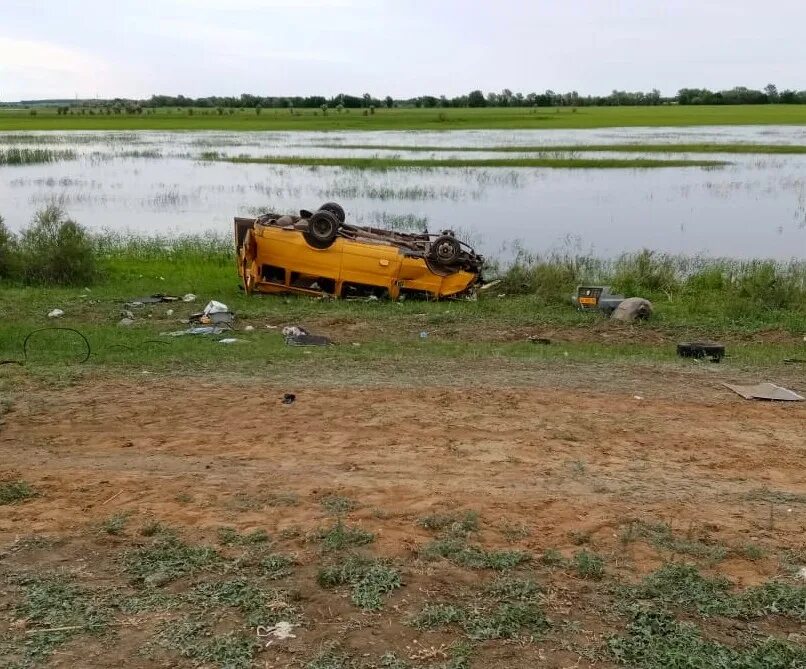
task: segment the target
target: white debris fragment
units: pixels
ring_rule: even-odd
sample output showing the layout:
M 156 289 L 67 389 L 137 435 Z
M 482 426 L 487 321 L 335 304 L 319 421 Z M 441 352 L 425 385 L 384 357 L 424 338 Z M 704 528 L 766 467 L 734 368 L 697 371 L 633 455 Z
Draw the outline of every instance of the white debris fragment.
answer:
M 242 340 L 235 338 L 226 338 L 218 340 L 218 343 L 227 344 L 233 344 L 242 341 Z
M 53 308 L 47 315 L 48 318 L 59 318 L 63 316 L 64 315 L 64 311 L 60 309 L 56 308 Z
M 296 638 L 296 635 L 292 633 L 293 628 L 299 626 L 286 621 L 280 621 L 272 627 L 257 626 L 257 636 L 261 639 L 269 639 L 266 643 L 266 647 L 279 640 L 285 640 L 291 638 Z
M 244 331 L 249 332 L 251 332 L 255 330 L 254 326 L 250 325 L 248 325 L 244 327 Z
M 190 293 L 183 295 L 182 300 L 184 302 L 194 302 L 196 299 L 196 295 L 191 293 Z

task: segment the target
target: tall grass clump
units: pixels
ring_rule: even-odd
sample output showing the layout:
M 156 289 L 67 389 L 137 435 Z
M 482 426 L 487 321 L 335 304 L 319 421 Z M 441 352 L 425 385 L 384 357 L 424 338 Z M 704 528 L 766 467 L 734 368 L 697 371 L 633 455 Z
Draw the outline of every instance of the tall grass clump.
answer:
M 200 234 L 171 237 L 157 235 L 145 237 L 107 231 L 94 237 L 94 246 L 97 253 L 102 259 L 124 261 L 167 261 L 173 263 L 213 263 L 219 265 L 234 263 L 234 243 L 231 235 L 222 235 L 210 231 Z
M 0 215 L 0 279 L 10 279 L 19 275 L 19 256 L 16 237 L 11 232 L 5 224 L 4 219 Z
M 674 257 L 645 249 L 636 253 L 624 254 L 615 262 L 613 275 L 611 283 L 614 289 L 628 296 L 668 294 L 678 291 L 680 284 L 679 267 Z
M 588 282 L 599 282 L 606 278 L 607 263 L 591 256 L 554 252 L 544 256 L 530 253 L 519 247 L 514 261 L 501 276 L 502 291 L 512 294 L 535 294 L 544 304 L 566 304 L 578 284 Z
M 21 234 L 18 246 L 20 268 L 20 275 L 24 282 L 33 284 L 84 285 L 92 282 L 97 276 L 97 266 L 95 250 L 91 236 L 82 226 L 67 217 L 64 211 L 56 205 L 49 205 L 35 214 L 32 223 Z
M 75 159 L 76 155 L 74 151 L 68 150 L 36 149 L 22 148 L 10 148 L 6 149 L 0 149 L 0 166 L 7 165 L 23 165 L 44 163 Z

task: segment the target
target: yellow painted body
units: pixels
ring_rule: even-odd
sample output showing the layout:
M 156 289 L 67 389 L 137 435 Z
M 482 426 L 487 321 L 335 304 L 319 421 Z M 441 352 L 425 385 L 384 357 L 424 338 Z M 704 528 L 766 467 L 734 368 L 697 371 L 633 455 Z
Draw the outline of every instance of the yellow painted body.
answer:
M 327 249 L 317 249 L 309 245 L 299 230 L 257 224 L 248 231 L 239 250 L 239 269 L 246 291 L 273 293 L 294 292 L 317 295 L 327 291 L 341 297 L 344 284 L 357 284 L 387 289 L 391 299 L 397 299 L 402 291 L 421 291 L 437 298 L 460 294 L 469 289 L 478 279 L 477 274 L 461 270 L 442 275 L 434 272 L 421 257 L 408 257 L 396 246 L 369 241 L 357 241 L 338 236 Z M 318 283 L 332 286 L 331 290 L 316 290 L 295 285 L 312 279 Z M 272 267 L 270 279 L 265 276 L 264 266 Z

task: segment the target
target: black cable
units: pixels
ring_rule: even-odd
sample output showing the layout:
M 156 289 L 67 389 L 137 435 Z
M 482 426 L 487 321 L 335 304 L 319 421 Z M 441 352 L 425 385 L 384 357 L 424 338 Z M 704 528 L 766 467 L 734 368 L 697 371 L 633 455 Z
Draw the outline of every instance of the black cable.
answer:
M 28 363 L 28 347 L 29 341 L 35 334 L 46 331 L 64 331 L 74 333 L 80 337 L 84 344 L 86 351 L 83 358 L 77 362 L 80 364 L 88 361 L 92 353 L 91 345 L 87 337 L 82 333 L 74 328 L 62 327 L 46 327 L 33 330 L 27 334 L 23 341 L 23 353 L 22 360 L 14 360 L 12 359 L 0 360 L 0 366 L 4 365 L 15 364 L 22 366 Z M 149 344 L 170 345 L 171 342 L 151 339 L 142 342 L 141 344 L 134 346 L 123 344 L 117 344 L 109 346 L 107 350 L 118 348 L 130 350 L 134 350 L 138 348 Z
M 83 359 L 79 360 L 79 363 L 84 363 L 91 357 L 91 347 L 89 341 L 86 336 L 77 330 L 72 328 L 60 327 L 47 327 L 31 331 L 25 338 L 23 342 L 23 364 L 28 362 L 28 343 L 32 336 L 43 331 L 68 331 L 77 334 L 83 341 L 86 348 L 86 354 Z

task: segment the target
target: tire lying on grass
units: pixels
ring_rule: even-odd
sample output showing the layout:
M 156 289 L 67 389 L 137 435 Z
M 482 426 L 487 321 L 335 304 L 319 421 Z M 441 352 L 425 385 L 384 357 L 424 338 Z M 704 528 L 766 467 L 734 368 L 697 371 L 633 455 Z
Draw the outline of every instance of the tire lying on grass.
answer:
M 309 245 L 318 249 L 324 249 L 330 247 L 337 236 L 340 223 L 337 217 L 332 212 L 325 210 L 320 210 L 311 215 L 308 221 L 308 229 L 302 233 Z

